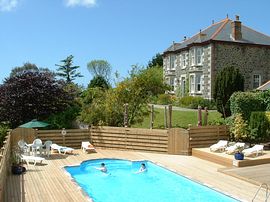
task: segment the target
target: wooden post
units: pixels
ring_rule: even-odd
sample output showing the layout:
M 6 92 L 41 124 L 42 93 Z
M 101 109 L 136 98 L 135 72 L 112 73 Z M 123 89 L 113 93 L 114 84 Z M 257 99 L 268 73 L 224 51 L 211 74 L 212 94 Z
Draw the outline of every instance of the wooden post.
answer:
M 153 129 L 154 121 L 154 105 L 151 105 L 150 108 L 151 113 L 150 116 L 150 129 Z
M 198 106 L 198 126 L 202 126 L 202 111 L 200 110 L 202 110 L 201 106 Z
M 128 103 L 127 103 L 125 104 L 124 105 L 124 127 L 128 127 Z
M 63 145 L 66 146 L 65 141 L 65 137 L 67 133 L 64 127 L 61 132 L 63 141 Z
M 168 106 L 168 113 L 169 117 L 168 115 L 169 121 L 169 128 L 172 128 L 172 106 L 170 103 Z
M 168 128 L 167 115 L 167 106 L 165 106 L 164 109 L 164 125 L 165 129 Z
M 208 125 L 208 111 L 207 107 L 205 107 L 204 120 L 204 125 Z

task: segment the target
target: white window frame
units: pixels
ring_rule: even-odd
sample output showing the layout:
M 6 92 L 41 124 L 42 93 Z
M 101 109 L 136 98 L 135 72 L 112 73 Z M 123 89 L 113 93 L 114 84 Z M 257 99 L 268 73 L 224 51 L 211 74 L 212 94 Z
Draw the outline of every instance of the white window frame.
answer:
M 192 48 L 190 52 L 191 58 L 191 64 L 192 66 L 196 64 L 195 61 L 196 55 L 195 57 L 196 49 L 194 48 Z
M 197 47 L 196 54 L 196 61 L 197 65 L 201 65 L 203 61 L 202 62 L 203 58 L 203 51 L 202 47 Z
M 259 74 L 253 74 L 252 80 L 252 84 L 254 89 L 259 87 L 260 85 L 261 87 L 261 75 Z M 257 85 L 255 84 L 258 83 Z
M 195 93 L 195 74 L 191 74 L 189 77 L 190 83 L 189 81 L 190 85 L 190 93 Z
M 175 56 L 176 55 L 170 55 L 170 70 L 175 70 L 175 58 L 176 60 Z
M 180 81 L 181 91 L 181 95 L 184 96 L 186 89 L 186 76 L 181 76 Z
M 170 91 L 174 92 L 175 88 L 175 78 L 177 77 L 170 77 L 169 84 L 172 88 L 172 90 Z
M 188 66 L 188 61 L 189 57 L 188 59 L 188 53 L 185 53 L 185 65 L 186 63 L 185 67 Z
M 183 66 L 181 67 L 185 68 L 186 66 L 186 54 L 184 52 L 182 55 L 182 64 Z
M 195 77 L 195 88 L 196 92 L 201 93 L 202 91 L 202 74 L 196 74 Z

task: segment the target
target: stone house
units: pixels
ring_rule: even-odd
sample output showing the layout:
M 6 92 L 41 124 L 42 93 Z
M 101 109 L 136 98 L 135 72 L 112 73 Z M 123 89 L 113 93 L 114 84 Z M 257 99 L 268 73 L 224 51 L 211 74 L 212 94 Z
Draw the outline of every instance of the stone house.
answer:
M 172 86 L 172 91 L 168 92 L 182 97 L 186 95 L 197 96 L 201 96 L 207 99 L 212 99 L 213 95 L 213 88 L 217 72 L 226 66 L 233 66 L 240 69 L 241 72 L 245 79 L 245 90 L 255 89 L 270 79 L 270 37 L 252 29 L 242 24 L 237 15 L 235 21 L 227 18 L 211 25 L 190 38 L 184 37 L 184 40 L 178 43 L 174 42 L 163 54 L 163 65 L 164 79 L 166 83 Z

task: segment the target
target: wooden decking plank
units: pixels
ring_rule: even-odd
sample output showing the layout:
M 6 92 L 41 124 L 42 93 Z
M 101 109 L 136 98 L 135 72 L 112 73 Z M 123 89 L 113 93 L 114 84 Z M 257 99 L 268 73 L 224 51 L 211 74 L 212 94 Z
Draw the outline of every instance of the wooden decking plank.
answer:
M 63 166 L 68 165 L 77 165 L 84 161 L 91 159 L 110 158 L 114 158 L 134 160 L 148 160 L 155 162 L 191 178 L 196 181 L 203 182 L 223 192 L 228 193 L 242 200 L 250 201 L 254 195 L 258 187 L 255 185 L 242 180 L 216 171 L 219 169 L 225 168 L 223 166 L 190 156 L 159 154 L 140 152 L 123 151 L 111 150 L 97 149 L 98 153 L 83 153 L 79 150 L 74 151 L 75 155 L 64 155 L 56 153 L 52 154 L 44 163 L 43 165 L 30 166 L 27 172 L 22 176 L 15 176 L 11 175 L 8 177 L 7 194 L 7 202 L 14 201 L 36 202 L 43 201 L 64 201 L 62 202 L 71 201 L 79 202 L 91 200 L 78 188 L 76 183 L 72 182 L 68 175 L 64 171 Z M 18 180 L 19 178 L 23 186 L 18 186 Z M 256 174 L 255 177 L 262 178 L 261 174 Z M 258 200 L 263 199 L 260 193 Z M 245 169 L 244 174 L 249 173 Z M 261 172 L 261 168 L 257 169 Z

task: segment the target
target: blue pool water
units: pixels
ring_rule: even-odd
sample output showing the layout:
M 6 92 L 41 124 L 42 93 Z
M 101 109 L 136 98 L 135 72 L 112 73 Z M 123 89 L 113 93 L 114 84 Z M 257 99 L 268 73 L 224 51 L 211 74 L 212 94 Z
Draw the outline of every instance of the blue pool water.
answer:
M 112 159 L 100 159 L 96 160 L 91 160 L 83 162 L 80 166 L 69 166 L 65 167 L 66 171 L 70 173 L 73 178 L 92 199 L 96 202 L 132 202 L 136 201 L 143 202 L 161 202 L 196 201 L 205 202 L 209 201 L 222 202 L 231 202 L 236 200 L 221 193 L 204 186 L 175 173 L 154 164 L 148 161 L 143 161 L 148 169 L 147 172 L 136 174 L 134 173 L 139 170 L 142 161 L 131 162 L 131 161 Z M 103 173 L 94 167 L 100 167 L 101 162 L 105 163 L 108 170 L 107 174 Z

